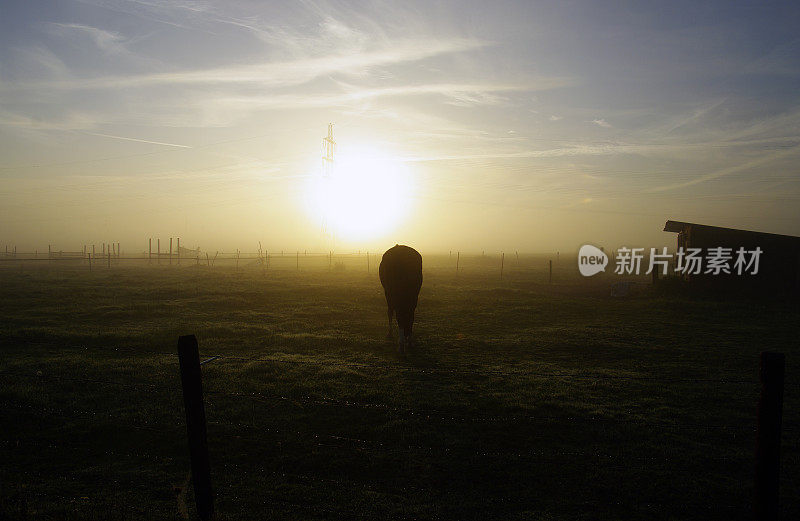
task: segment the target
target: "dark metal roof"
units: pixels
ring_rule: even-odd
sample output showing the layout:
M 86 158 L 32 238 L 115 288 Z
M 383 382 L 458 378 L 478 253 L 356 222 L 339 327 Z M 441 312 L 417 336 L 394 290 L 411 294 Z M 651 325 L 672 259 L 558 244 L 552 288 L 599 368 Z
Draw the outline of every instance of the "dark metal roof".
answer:
M 718 230 L 748 234 L 753 234 L 785 239 L 800 240 L 800 237 L 780 234 L 729 228 L 678 221 L 667 220 L 663 231 L 679 233 L 688 227 L 693 227 L 702 228 L 710 230 Z

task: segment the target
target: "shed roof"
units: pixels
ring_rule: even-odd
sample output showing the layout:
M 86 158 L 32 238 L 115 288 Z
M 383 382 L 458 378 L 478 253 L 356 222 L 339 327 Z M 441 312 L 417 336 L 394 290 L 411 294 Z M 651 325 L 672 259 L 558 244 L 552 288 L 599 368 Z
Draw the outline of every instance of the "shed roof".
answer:
M 770 237 L 777 239 L 788 239 L 800 241 L 800 237 L 795 236 L 762 232 L 738 229 L 713 226 L 687 222 L 668 220 L 666 223 L 663 231 L 679 233 L 688 227 L 696 227 L 711 230 L 717 230 L 747 234 L 752 234 Z

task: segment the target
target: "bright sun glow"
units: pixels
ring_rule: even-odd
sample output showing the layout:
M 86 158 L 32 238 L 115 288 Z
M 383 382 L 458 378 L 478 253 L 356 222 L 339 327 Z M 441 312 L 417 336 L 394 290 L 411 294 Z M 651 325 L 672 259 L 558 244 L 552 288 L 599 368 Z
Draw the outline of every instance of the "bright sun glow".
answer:
M 326 226 L 337 237 L 353 240 L 375 238 L 390 232 L 408 215 L 411 205 L 412 185 L 411 172 L 403 162 L 377 150 L 364 148 L 345 151 L 337 158 L 330 176 L 326 179 L 320 174 L 312 176 L 306 194 L 308 207 L 313 216 Z

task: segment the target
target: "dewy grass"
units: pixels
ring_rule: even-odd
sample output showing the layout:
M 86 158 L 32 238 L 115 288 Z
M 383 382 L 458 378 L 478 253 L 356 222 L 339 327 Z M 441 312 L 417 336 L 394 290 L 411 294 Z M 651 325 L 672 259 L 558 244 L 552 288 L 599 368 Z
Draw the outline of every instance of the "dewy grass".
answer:
M 328 273 L 327 268 L 290 269 L 180 267 L 143 269 L 1 272 L 0 384 L 0 519 L 162 519 L 194 514 L 176 349 L 178 334 L 196 334 L 203 359 L 222 356 L 203 366 L 212 472 L 219 519 L 712 519 L 747 519 L 751 511 L 759 352 L 773 349 L 787 354 L 781 481 L 784 519 L 800 518 L 796 484 L 799 480 L 797 362 L 800 325 L 796 309 L 747 301 L 699 299 L 644 290 L 626 300 L 608 297 L 611 277 L 581 278 L 561 259 L 549 284 L 546 260 L 506 263 L 502 281 L 495 266 L 462 258 L 458 275 L 447 257 L 428 259 L 416 323 L 417 347 L 403 358 L 385 338 L 385 307 L 377 274 L 356 263 Z

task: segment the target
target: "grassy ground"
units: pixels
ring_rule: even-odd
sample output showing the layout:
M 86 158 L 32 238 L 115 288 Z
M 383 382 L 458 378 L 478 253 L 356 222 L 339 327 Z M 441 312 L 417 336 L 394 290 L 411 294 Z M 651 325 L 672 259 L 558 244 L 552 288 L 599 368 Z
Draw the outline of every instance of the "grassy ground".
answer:
M 295 258 L 264 272 L 258 266 L 95 269 L 91 274 L 80 266 L 0 270 L 0 463 L 0 519 L 177 519 L 194 513 L 176 351 L 179 334 L 196 333 L 203 357 L 223 356 L 203 366 L 212 468 L 219 518 L 330 519 L 348 518 L 487 519 L 750 519 L 759 351 L 778 350 L 787 354 L 781 489 L 784 519 L 799 518 L 798 390 L 800 322 L 795 308 L 754 302 L 681 297 L 645 288 L 630 299 L 608 297 L 613 274 L 580 280 L 571 261 L 555 261 L 553 285 L 548 284 L 547 258 L 508 259 L 502 281 L 496 257 L 461 259 L 463 271 L 456 276 L 450 257 L 428 259 L 416 323 L 417 347 L 403 358 L 387 340 L 383 297 L 373 265 L 369 275 L 359 259 L 327 269 L 327 260 L 295 268 Z

